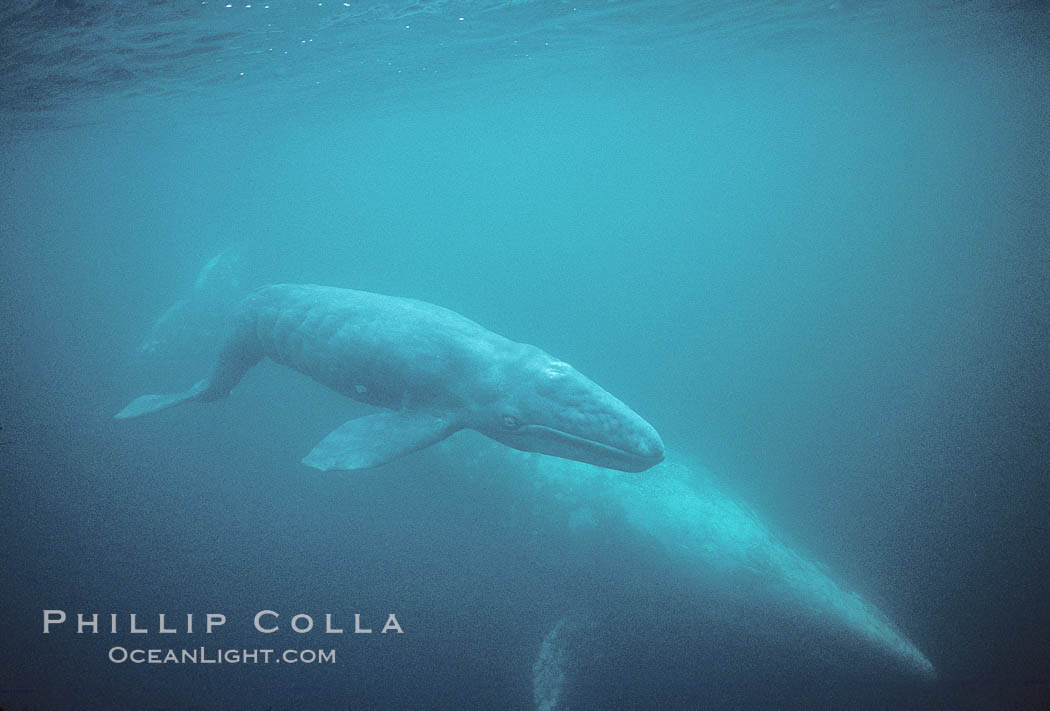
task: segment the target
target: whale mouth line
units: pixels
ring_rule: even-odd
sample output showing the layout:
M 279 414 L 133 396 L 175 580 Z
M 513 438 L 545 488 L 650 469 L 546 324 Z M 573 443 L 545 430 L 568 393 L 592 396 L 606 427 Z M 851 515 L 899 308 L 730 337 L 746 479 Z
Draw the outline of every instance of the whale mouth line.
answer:
M 662 454 L 654 455 L 649 455 L 625 449 L 599 441 L 572 434 L 568 432 L 544 425 L 533 424 L 524 426 L 518 431 L 524 433 L 537 431 L 552 436 L 556 440 L 566 444 L 573 445 L 587 449 L 596 450 L 610 456 L 628 461 L 650 466 L 661 462 L 664 458 Z

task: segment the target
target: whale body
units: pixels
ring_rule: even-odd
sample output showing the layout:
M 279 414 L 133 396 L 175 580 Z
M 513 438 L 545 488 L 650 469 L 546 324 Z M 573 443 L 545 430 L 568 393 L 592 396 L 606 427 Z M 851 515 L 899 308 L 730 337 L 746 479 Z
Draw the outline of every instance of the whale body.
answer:
M 448 309 L 417 300 L 325 286 L 279 284 L 258 288 L 242 301 L 232 317 L 230 333 L 210 374 L 182 393 L 140 396 L 115 415 L 118 420 L 136 417 L 193 401 L 208 402 L 224 398 L 251 367 L 266 357 L 303 373 L 345 396 L 387 411 L 350 420 L 326 436 L 302 461 L 319 470 L 372 468 L 433 444 L 462 429 L 472 429 L 517 450 L 542 453 L 622 471 L 640 472 L 664 460 L 664 446 L 655 429 L 626 405 L 573 368 L 536 347 L 511 341 Z
M 842 692 L 838 685 L 896 678 L 903 688 L 921 689 L 938 677 L 934 665 L 914 641 L 871 600 L 767 524 L 714 473 L 677 447 L 669 447 L 667 459 L 640 477 L 631 477 L 561 459 L 525 455 L 464 437 L 437 446 L 425 472 L 449 472 L 438 486 L 460 487 L 459 495 L 483 489 L 493 498 L 489 508 L 473 494 L 477 518 L 499 517 L 500 527 L 528 547 L 526 558 L 547 572 L 552 600 L 536 606 L 549 626 L 546 636 L 536 635 L 532 671 L 533 701 L 537 709 L 618 707 L 619 693 L 646 695 L 681 685 L 718 708 L 725 704 L 717 689 L 740 680 L 740 667 L 755 670 L 755 689 L 740 693 L 762 696 L 763 675 L 789 670 L 804 687 L 819 686 L 828 694 Z M 667 656 L 665 676 L 637 678 L 622 671 L 640 663 L 651 676 L 662 654 Z M 740 703 L 737 707 L 766 707 L 759 703 Z

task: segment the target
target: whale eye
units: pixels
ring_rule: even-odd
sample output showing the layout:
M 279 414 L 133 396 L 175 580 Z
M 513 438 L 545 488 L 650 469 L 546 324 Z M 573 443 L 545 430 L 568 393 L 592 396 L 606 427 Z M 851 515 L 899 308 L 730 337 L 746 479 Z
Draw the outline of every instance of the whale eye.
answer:
M 520 423 L 518 419 L 512 415 L 506 414 L 502 418 L 502 422 L 505 429 L 510 430 L 515 430 L 520 427 Z

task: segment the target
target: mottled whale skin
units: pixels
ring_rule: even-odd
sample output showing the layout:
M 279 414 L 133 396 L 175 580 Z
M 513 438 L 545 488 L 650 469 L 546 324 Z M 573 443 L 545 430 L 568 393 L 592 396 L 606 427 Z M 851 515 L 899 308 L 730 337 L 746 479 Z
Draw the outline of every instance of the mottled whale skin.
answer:
M 265 357 L 301 372 L 345 396 L 387 410 L 382 413 L 352 419 L 328 435 L 302 461 L 319 470 L 370 468 L 438 442 L 461 429 L 470 428 L 515 449 L 547 454 L 623 471 L 640 472 L 664 460 L 664 446 L 655 429 L 635 412 L 573 368 L 536 347 L 511 341 L 448 309 L 417 300 L 326 286 L 278 284 L 258 288 L 242 301 L 232 317 L 231 332 L 210 375 L 183 393 L 140 396 L 114 416 L 118 419 L 136 417 L 192 401 L 207 402 L 224 398 L 251 367 Z

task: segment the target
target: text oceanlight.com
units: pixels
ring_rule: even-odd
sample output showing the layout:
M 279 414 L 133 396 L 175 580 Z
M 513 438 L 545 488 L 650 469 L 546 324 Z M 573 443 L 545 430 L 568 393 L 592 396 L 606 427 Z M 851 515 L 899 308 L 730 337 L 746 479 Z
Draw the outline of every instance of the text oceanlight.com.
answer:
M 268 664 L 275 663 L 332 664 L 336 663 L 336 649 L 287 649 L 280 651 L 272 649 L 218 649 L 210 650 L 206 647 L 173 649 L 156 649 L 128 648 L 117 646 L 110 649 L 108 655 L 109 660 L 114 663 L 153 664 Z
M 226 631 L 227 617 L 224 613 L 188 613 L 179 615 L 126 613 L 71 613 L 58 609 L 42 610 L 42 630 L 45 635 L 113 635 L 160 638 L 170 642 L 179 636 L 197 637 L 214 635 Z M 236 648 L 223 645 L 132 644 L 122 641 L 108 650 L 108 660 L 118 664 L 336 664 L 336 650 L 332 648 Z M 395 614 L 365 615 L 361 613 L 342 615 L 336 613 L 283 615 L 277 611 L 266 609 L 233 621 L 243 634 L 270 635 L 287 630 L 297 635 L 321 634 L 331 639 L 330 635 L 401 636 L 404 632 Z

